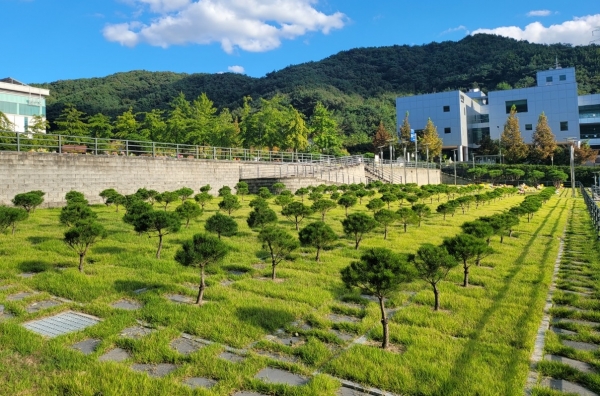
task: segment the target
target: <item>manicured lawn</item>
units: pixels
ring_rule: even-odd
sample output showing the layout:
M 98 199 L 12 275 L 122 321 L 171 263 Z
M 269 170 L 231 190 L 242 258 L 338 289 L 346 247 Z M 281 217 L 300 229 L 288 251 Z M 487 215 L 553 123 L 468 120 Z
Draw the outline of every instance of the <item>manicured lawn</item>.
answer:
M 357 252 L 352 238 L 341 237 L 332 249 L 323 252 L 320 263 L 314 262 L 315 249 L 300 248 L 292 261 L 284 261 L 276 270 L 281 282 L 271 282 L 268 261 L 253 231 L 246 226 L 249 198 L 233 216 L 241 228 L 237 236 L 223 239 L 234 249 L 222 264 L 207 268 L 206 304 L 200 307 L 168 301 L 167 295 L 176 294 L 195 298 L 200 271 L 177 264 L 173 256 L 183 241 L 204 230 L 204 221 L 217 210 L 217 198 L 210 203 L 200 219 L 178 233 L 166 236 L 161 260 L 154 259 L 157 239 L 135 234 L 131 226 L 121 221 L 123 209 L 116 213 L 114 207 L 93 207 L 110 235 L 92 248 L 86 259 L 85 275 L 77 272 L 78 257 L 60 240 L 65 229 L 58 224 L 59 209 L 38 210 L 19 226 L 15 236 L 0 235 L 0 286 L 12 285 L 0 293 L 0 304 L 16 317 L 0 322 L 0 383 L 5 394 L 134 395 L 211 394 L 228 395 L 244 388 L 268 394 L 305 395 L 335 395 L 340 384 L 333 376 L 400 394 L 431 395 L 513 395 L 522 394 L 536 330 L 539 325 L 558 247 L 573 200 L 564 193 L 548 201 L 529 223 L 523 218 L 512 238 L 505 238 L 502 245 L 495 236 L 491 245 L 497 252 L 484 260 L 481 267 L 471 267 L 471 287 L 462 288 L 462 268 L 453 269 L 441 285 L 441 311 L 433 312 L 433 293 L 424 281 L 415 281 L 389 299 L 388 307 L 397 309 L 391 321 L 392 351 L 383 351 L 376 346 L 381 334 L 378 304 L 344 288 L 338 272 L 370 247 L 387 247 L 402 253 L 414 253 L 422 242 L 438 244 L 445 238 L 458 234 L 461 223 L 505 210 L 523 201 L 521 196 L 508 197 L 444 220 L 437 213 L 426 219 L 421 227 L 410 226 L 405 234 L 400 225 L 392 226 L 386 241 L 382 229 L 366 236 Z M 99 325 L 48 340 L 25 329 L 20 324 L 71 309 L 101 318 Z M 279 367 L 312 377 L 308 384 L 300 387 L 267 384 L 252 377 L 266 366 Z M 183 332 L 215 342 L 187 356 L 179 354 L 168 345 Z M 131 370 L 131 363 L 176 363 L 179 368 L 160 380 Z M 303 341 L 289 347 L 264 338 L 280 329 L 299 333 Z M 139 320 L 156 329 L 152 334 L 135 340 L 120 337 L 121 330 L 136 325 Z M 246 360 L 235 364 L 217 357 L 226 346 L 250 349 Z M 181 382 L 190 377 L 208 377 L 219 381 L 211 390 L 191 390 Z M 126 363 L 99 362 L 97 358 L 116 346 L 132 354 Z M 25 307 L 54 296 L 73 301 L 30 314 Z M 87 357 L 69 346 L 89 338 L 102 340 L 96 351 Z M 328 213 L 325 221 L 341 236 L 344 208 L 337 208 Z M 356 337 L 367 333 L 367 345 L 351 344 L 332 334 L 332 327 Z M 110 305 L 123 298 L 142 303 L 142 309 L 131 311 L 116 309 Z M 298 358 L 295 363 L 281 362 L 258 354 L 267 350 Z M 280 225 L 296 236 L 293 224 L 280 215 L 280 208 L 271 202 L 271 207 L 278 212 Z M 21 301 L 7 301 L 7 296 L 23 291 L 39 292 Z M 356 322 L 334 323 L 330 314 L 350 315 Z M 366 198 L 362 204 L 348 211 L 366 211 Z M 321 217 L 314 213 L 301 227 Z M 37 273 L 26 279 L 20 273 Z M 138 294 L 133 291 L 145 288 L 149 290 Z

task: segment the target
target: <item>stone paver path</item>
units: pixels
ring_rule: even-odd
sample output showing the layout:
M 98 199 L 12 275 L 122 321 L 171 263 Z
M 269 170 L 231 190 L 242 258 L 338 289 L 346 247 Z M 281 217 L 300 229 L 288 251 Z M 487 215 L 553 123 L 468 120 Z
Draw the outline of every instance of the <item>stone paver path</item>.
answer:
M 193 389 L 198 388 L 208 388 L 206 389 L 212 388 L 215 384 L 216 386 L 217 381 L 212 379 L 200 377 L 195 377 L 187 379 L 183 382 L 184 384 L 189 386 Z
M 100 340 L 96 339 L 87 339 L 72 345 L 72 348 L 81 352 L 85 355 L 88 355 L 93 353 L 101 342 Z
M 286 371 L 280 369 L 272 368 L 267 367 L 261 370 L 254 378 L 260 379 L 266 382 L 277 384 L 285 384 L 295 386 L 300 386 L 308 383 L 309 379 L 305 377 Z
M 120 348 L 114 348 L 98 358 L 99 361 L 103 361 L 122 362 L 131 357 L 129 353 L 126 351 Z
M 165 363 L 161 363 L 157 364 L 134 364 L 130 367 L 135 371 L 146 372 L 149 376 L 158 378 L 163 377 L 167 375 L 173 371 L 177 369 L 177 367 L 175 364 Z
M 541 381 L 541 385 L 549 388 L 567 393 L 574 393 L 581 396 L 598 396 L 597 394 L 581 386 L 565 380 L 559 380 L 547 378 Z
M 142 306 L 139 302 L 135 301 L 127 300 L 120 300 L 110 305 L 114 308 L 116 308 L 126 310 L 136 310 L 142 308 Z
M 559 362 L 565 364 L 582 372 L 587 373 L 591 373 L 595 372 L 593 368 L 590 364 L 576 360 L 561 356 L 547 354 L 544 357 L 545 360 Z

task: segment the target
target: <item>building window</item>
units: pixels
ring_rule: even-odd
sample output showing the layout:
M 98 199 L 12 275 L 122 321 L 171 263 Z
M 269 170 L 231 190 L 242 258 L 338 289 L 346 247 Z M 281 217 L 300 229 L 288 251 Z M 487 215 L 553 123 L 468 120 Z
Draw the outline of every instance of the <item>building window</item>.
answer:
M 525 124 L 525 130 L 529 130 L 528 131 L 532 130 L 532 124 Z
M 547 76 L 546 78 L 546 82 L 549 83 L 553 82 L 553 77 L 551 76 Z
M 559 81 L 566 81 L 566 75 L 560 75 L 559 77 Z
M 451 128 L 449 127 L 445 127 L 444 129 L 444 133 L 446 134 L 450 134 L 451 132 Z
M 464 103 L 464 97 L 465 96 L 461 95 L 460 96 L 461 103 Z
M 527 101 L 525 98 L 524 100 L 520 100 L 508 101 L 505 102 L 506 108 L 506 114 L 510 114 L 511 109 L 513 105 L 517 108 L 516 109 L 517 113 L 524 113 L 528 112 L 528 106 Z
M 443 112 L 450 112 L 450 106 L 443 106 Z
M 568 121 L 561 121 L 560 124 L 560 131 L 568 131 Z

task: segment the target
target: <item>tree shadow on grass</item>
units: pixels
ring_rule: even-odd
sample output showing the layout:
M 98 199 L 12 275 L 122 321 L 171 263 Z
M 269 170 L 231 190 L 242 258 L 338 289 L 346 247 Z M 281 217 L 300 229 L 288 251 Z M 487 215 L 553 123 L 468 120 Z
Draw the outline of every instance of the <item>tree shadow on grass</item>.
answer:
M 37 245 L 42 243 L 54 239 L 49 237 L 33 236 L 31 236 L 26 238 L 32 245 Z
M 126 249 L 122 248 L 123 247 L 107 246 L 101 246 L 97 247 L 93 247 L 92 252 L 95 254 L 120 254 L 126 252 Z
M 465 345 L 461 354 L 457 357 L 447 381 L 438 388 L 439 394 L 454 394 L 462 389 L 464 380 L 465 373 L 469 373 L 469 367 L 473 359 L 477 358 L 476 344 L 480 342 L 479 340 L 492 317 L 501 306 L 503 300 L 507 295 L 513 281 L 523 267 L 523 262 L 528 255 L 536 238 L 552 216 L 553 212 L 558 208 L 558 203 L 544 219 L 532 234 L 528 242 L 521 253 L 515 261 L 513 267 L 505 278 L 503 286 L 494 297 L 494 304 L 481 315 L 470 339 Z M 515 371 L 520 367 L 516 363 L 520 357 L 520 354 L 514 353 L 511 364 L 506 366 L 507 370 L 504 374 L 504 382 L 508 388 L 512 381 L 518 373 Z M 532 309 L 538 309 L 533 303 L 541 291 L 539 289 L 533 290 L 530 299 L 529 309 L 521 317 L 518 325 L 523 325 L 527 318 L 533 314 Z M 543 278 L 543 271 L 544 261 L 540 261 L 540 277 Z M 551 246 L 549 243 L 544 251 L 544 258 L 546 258 Z M 520 345 L 510 345 L 518 349 Z M 555 228 L 560 218 L 560 215 L 555 224 Z
M 268 332 L 273 332 L 278 329 L 282 328 L 295 320 L 295 316 L 291 313 L 283 310 L 264 307 L 241 307 L 236 310 L 236 314 L 240 320 L 245 322 L 255 327 L 258 327 Z
M 48 270 L 52 268 L 52 264 L 45 262 L 40 261 L 28 260 L 29 261 L 24 261 L 18 264 L 18 269 L 25 273 L 40 273 Z
M 133 280 L 116 280 L 114 283 L 114 287 L 115 291 L 123 293 L 133 293 L 136 291 L 143 289 L 154 289 L 163 288 L 165 285 L 161 283 L 152 282 L 148 282 Z

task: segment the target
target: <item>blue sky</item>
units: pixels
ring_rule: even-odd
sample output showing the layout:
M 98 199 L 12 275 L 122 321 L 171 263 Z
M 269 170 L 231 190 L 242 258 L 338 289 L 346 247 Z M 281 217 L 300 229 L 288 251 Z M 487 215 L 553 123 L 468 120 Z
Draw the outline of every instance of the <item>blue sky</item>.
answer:
M 133 70 L 167 71 L 197 73 L 239 72 L 256 77 L 296 64 L 323 59 L 340 51 L 358 47 L 386 46 L 397 44 L 419 45 L 437 41 L 458 40 L 474 32 L 485 31 L 541 43 L 567 42 L 576 45 L 588 44 L 591 39 L 600 39 L 600 30 L 591 35 L 593 30 L 600 27 L 600 8 L 597 0 L 586 0 L 470 1 L 338 0 L 0 0 L 0 34 L 3 38 L 3 61 L 0 65 L 0 78 L 9 76 L 27 83 L 37 83 L 88 77 L 101 77 L 115 73 Z

